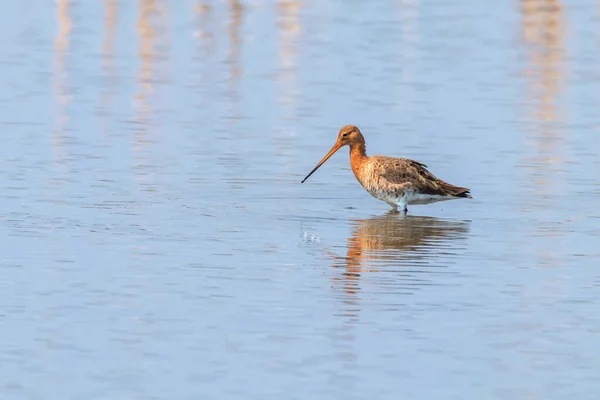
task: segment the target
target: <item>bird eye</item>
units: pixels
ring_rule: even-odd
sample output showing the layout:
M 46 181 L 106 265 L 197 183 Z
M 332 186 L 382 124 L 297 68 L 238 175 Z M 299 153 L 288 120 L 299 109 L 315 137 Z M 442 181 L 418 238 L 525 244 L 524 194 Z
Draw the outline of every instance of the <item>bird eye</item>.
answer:
M 343 136 L 341 137 L 346 138 L 348 135 L 348 133 L 345 133 L 341 135 Z

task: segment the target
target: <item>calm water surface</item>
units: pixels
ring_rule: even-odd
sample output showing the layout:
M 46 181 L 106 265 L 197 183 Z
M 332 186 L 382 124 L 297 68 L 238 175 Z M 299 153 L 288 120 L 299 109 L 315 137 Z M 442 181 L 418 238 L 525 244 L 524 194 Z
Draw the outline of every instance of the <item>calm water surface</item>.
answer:
M 136 1 L 27 1 L 6 3 L 2 10 L 0 121 L 4 138 L 0 147 L 0 398 L 16 399 L 597 399 L 600 364 L 600 210 L 599 103 L 600 83 L 600 4 L 591 0 L 458 1 L 426 0 L 377 1 Z M 339 127 L 357 124 L 366 136 L 369 153 L 415 158 L 443 179 L 471 188 L 475 199 L 412 207 L 407 217 L 387 213 L 387 205 L 370 197 L 353 178 L 345 149 L 335 156 L 303 185 L 299 182 L 333 144 Z

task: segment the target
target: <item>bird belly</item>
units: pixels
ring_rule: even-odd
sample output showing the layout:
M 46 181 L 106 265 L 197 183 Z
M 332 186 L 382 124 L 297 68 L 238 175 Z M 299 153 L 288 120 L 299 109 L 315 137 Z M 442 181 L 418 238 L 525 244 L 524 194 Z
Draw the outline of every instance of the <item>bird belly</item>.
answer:
M 397 196 L 394 194 L 384 190 L 371 188 L 367 188 L 367 190 L 373 197 L 377 199 L 385 202 L 393 206 L 397 206 L 401 204 L 404 196 Z
M 405 207 L 405 205 L 424 205 L 454 199 L 458 198 L 454 196 L 444 196 L 440 195 L 416 193 L 412 190 L 408 190 L 403 192 L 396 192 L 389 190 L 383 190 L 379 188 L 365 187 L 372 196 L 377 199 L 385 202 L 393 206 Z
M 404 196 L 406 196 L 406 200 L 407 204 L 412 205 L 422 205 L 429 204 L 441 201 L 451 200 L 457 198 L 453 196 L 446 196 L 426 194 L 416 193 L 408 193 Z

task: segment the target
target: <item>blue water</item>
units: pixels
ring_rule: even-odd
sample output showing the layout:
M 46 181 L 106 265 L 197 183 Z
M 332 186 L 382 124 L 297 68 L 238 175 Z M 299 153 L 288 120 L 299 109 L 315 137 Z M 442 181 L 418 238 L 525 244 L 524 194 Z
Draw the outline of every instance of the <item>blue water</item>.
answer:
M 600 56 L 599 5 L 592 1 L 537 0 L 492 2 L 425 0 L 366 2 L 285 1 L 171 2 L 154 0 L 78 2 L 9 1 L 3 8 L 0 91 L 0 169 L 0 398 L 5 399 L 483 399 L 596 399 L 598 389 L 600 314 L 598 309 L 600 244 L 599 122 Z M 417 159 L 443 180 L 471 188 L 474 199 L 411 207 L 408 216 L 389 214 L 387 205 L 367 195 L 349 169 L 347 149 L 336 154 L 303 185 L 300 181 L 332 146 L 341 125 L 356 124 L 366 137 L 368 153 Z

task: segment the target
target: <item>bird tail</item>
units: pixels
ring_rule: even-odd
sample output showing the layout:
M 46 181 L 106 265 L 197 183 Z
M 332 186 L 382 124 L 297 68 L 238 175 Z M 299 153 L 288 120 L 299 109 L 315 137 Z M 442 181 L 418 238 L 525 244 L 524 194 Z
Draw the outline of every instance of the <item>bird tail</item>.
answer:
M 443 182 L 443 184 L 442 188 L 446 193 L 448 195 L 459 198 L 473 198 L 470 194 L 470 189 L 468 188 L 455 186 L 450 184 L 446 182 Z
M 455 187 L 455 190 L 453 194 L 452 195 L 459 198 L 472 198 L 472 196 L 470 194 L 470 189 L 467 188 Z

